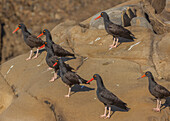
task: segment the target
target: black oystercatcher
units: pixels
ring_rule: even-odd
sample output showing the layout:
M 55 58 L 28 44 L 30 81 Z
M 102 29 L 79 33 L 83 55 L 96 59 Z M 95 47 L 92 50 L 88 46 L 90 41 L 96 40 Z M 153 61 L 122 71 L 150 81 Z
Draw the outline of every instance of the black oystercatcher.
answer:
M 59 69 L 59 64 L 54 65 L 59 58 L 59 57 L 54 55 L 54 53 L 53 53 L 51 48 L 49 47 L 48 46 L 46 41 L 45 44 L 45 48 L 47 52 L 46 61 L 47 64 L 50 68 L 54 68 L 55 71 L 54 76 L 51 80 L 48 81 L 51 82 L 55 80 L 56 78 L 57 80 L 57 72 Z M 75 68 L 70 67 L 69 64 L 66 64 L 63 62 L 65 66 L 67 69 L 68 70 L 70 71 L 74 69 Z
M 114 24 L 114 23 L 110 21 L 108 14 L 105 12 L 103 12 L 100 14 L 101 15 L 94 19 L 96 20 L 101 17 L 105 18 L 104 19 L 105 31 L 106 29 L 107 33 L 113 35 L 114 38 L 113 43 L 114 44 L 110 45 L 111 48 L 116 47 L 117 47 L 118 42 L 119 38 L 120 37 L 128 39 L 133 40 L 133 37 L 131 36 L 134 36 L 131 32 L 120 25 Z M 117 40 L 115 44 L 115 42 L 116 38 Z
M 153 111 L 160 112 L 161 103 L 161 99 L 166 98 L 170 96 L 170 92 L 164 87 L 156 83 L 152 74 L 150 71 L 147 71 L 144 75 L 137 79 L 139 79 L 147 76 L 149 81 L 149 90 L 152 95 L 157 99 L 157 107 L 152 109 L 155 110 Z
M 129 109 L 130 108 L 126 107 L 127 104 L 122 101 L 115 95 L 111 92 L 105 88 L 102 78 L 101 79 L 100 75 L 96 74 L 94 74 L 93 78 L 86 83 L 88 83 L 92 81 L 92 80 L 96 80 L 97 84 L 97 89 L 96 91 L 98 99 L 105 105 L 105 109 L 104 114 L 99 117 L 111 118 L 110 117 L 111 106 L 113 106 L 113 105 L 125 110 L 128 111 Z M 107 116 L 106 115 L 107 107 L 109 107 L 109 112 Z
M 38 38 L 43 35 L 47 35 L 46 36 L 47 45 L 53 50 L 54 54 L 55 55 L 60 57 L 71 56 L 75 57 L 74 54 L 71 53 L 61 47 L 60 45 L 56 44 L 52 41 L 52 37 L 50 33 L 47 29 L 43 30 L 43 33 L 40 34 L 37 38 Z M 43 46 L 39 48 L 45 47 Z
M 88 82 L 86 80 L 82 78 L 77 74 L 75 72 L 71 72 L 73 71 L 67 69 L 61 58 L 58 60 L 57 60 L 56 64 L 59 64 L 59 69 L 61 78 L 64 83 L 69 86 L 69 88 L 68 95 L 65 95 L 65 97 L 70 97 L 70 94 L 72 85 L 78 84 L 82 84 L 82 83 L 86 84 Z
M 17 30 L 21 29 L 23 34 L 25 43 L 31 48 L 30 55 L 26 60 L 27 60 L 31 59 L 33 51 L 32 49 L 35 47 L 37 48 L 37 52 L 35 56 L 34 55 L 34 59 L 38 57 L 38 53 L 39 51 L 38 47 L 39 47 L 43 45 L 43 41 L 39 38 L 38 38 L 34 35 L 33 35 L 29 32 L 28 31 L 25 25 L 24 24 L 20 24 L 19 23 L 18 28 L 16 28 L 13 32 L 14 34 Z

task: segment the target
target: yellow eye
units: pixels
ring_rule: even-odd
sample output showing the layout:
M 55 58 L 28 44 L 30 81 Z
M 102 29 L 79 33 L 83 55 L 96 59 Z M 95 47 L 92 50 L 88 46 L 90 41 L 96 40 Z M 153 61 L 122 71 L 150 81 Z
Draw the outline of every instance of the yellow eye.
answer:
M 44 30 L 44 32 L 45 32 L 45 31 Z
M 93 76 L 96 77 L 96 75 Z
M 100 14 L 103 15 L 103 13 Z
M 20 24 L 19 27 L 21 26 Z

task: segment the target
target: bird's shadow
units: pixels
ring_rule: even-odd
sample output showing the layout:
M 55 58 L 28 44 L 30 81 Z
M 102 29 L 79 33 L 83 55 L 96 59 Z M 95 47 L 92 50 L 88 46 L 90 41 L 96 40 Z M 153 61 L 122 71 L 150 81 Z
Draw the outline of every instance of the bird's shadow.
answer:
M 120 43 L 127 42 L 134 42 L 134 39 L 136 38 L 131 39 L 127 39 L 125 38 L 119 37 L 119 41 Z
M 110 116 L 111 117 L 114 113 L 118 111 L 123 112 L 127 112 L 131 109 L 129 107 L 128 110 L 125 110 L 113 105 L 112 107 L 111 105 L 111 110 L 112 112 Z M 108 111 L 108 108 L 107 109 Z
M 84 86 L 79 85 L 75 85 L 71 88 L 71 92 L 74 92 L 70 95 L 72 95 L 78 92 L 84 92 L 94 90 L 96 88 L 90 88 L 86 86 L 82 85 Z
M 169 107 L 170 110 L 170 97 L 167 97 L 165 103 L 163 104 L 161 104 L 161 110 L 165 109 L 165 108 Z
M 76 57 L 70 57 L 72 58 L 68 57 L 61 57 L 61 58 L 63 62 L 68 61 L 74 59 L 76 59 Z
M 119 44 L 116 46 L 119 47 L 122 43 L 127 42 L 134 42 L 134 39 L 136 39 L 134 36 L 133 39 L 128 39 L 120 37 L 119 38 Z M 113 38 L 114 40 L 114 37 Z

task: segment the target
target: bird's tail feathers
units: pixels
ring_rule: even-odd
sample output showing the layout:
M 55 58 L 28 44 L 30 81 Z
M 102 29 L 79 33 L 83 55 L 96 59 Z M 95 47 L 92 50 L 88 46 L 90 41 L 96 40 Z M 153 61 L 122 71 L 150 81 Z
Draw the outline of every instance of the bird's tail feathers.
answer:
M 131 109 L 127 107 L 127 104 L 120 100 L 119 102 L 114 105 L 116 106 L 127 111 L 129 111 Z
M 78 76 L 82 83 L 85 84 L 91 84 L 89 83 L 85 83 L 88 81 L 84 79 L 79 76 Z

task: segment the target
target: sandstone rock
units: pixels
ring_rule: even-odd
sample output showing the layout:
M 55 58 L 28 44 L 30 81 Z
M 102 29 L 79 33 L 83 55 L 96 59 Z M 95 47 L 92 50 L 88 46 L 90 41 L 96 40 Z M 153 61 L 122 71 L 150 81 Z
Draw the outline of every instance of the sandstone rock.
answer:
M 42 121 L 55 121 L 55 119 L 54 115 L 50 109 L 47 105 L 40 102 L 33 97 L 32 97 L 26 93 L 24 93 L 20 95 L 18 99 L 17 97 L 13 102 L 8 108 L 8 109 L 3 112 L 0 117 L 0 120 L 5 121 Z
M 147 22 L 146 18 L 142 17 L 136 17 L 131 20 L 131 25 L 134 26 L 139 26 L 147 28 L 153 31 L 152 27 L 148 21 Z
M 112 36 L 107 34 L 105 30 L 93 29 L 89 27 L 90 23 L 90 19 L 89 19 L 78 24 L 74 21 L 66 21 L 56 26 L 51 32 L 54 42 L 60 45 L 71 52 L 74 51 L 77 58 L 66 62 L 75 68 L 80 67 L 75 71 L 85 79 L 88 80 L 92 78 L 93 74 L 97 73 L 102 76 L 104 83 L 107 88 L 121 99 L 126 102 L 131 109 L 129 112 L 123 112 L 118 109 L 114 109 L 116 113 L 113 113 L 111 120 L 113 119 L 117 121 L 138 121 L 139 119 L 142 121 L 154 120 L 165 121 L 169 120 L 169 109 L 167 108 L 163 109 L 159 114 L 152 111 L 152 109 L 156 104 L 149 98 L 153 98 L 149 93 L 147 88 L 148 86 L 148 82 L 147 78 L 136 80 L 146 71 L 152 71 L 155 78 L 157 80 L 159 76 L 165 78 L 169 79 L 169 50 L 169 41 L 168 43 L 169 34 L 167 34 L 161 39 L 163 35 L 157 35 L 147 28 L 139 26 L 130 26 L 126 28 L 136 36 L 135 40 L 131 42 L 121 39 L 121 44 L 116 48 L 109 50 L 109 46 L 113 40 Z M 25 58 L 28 57 L 29 53 L 21 55 L 2 64 L 0 71 L 8 84 L 7 86 L 0 81 L 1 86 L 5 89 L 0 89 L 0 94 L 3 98 L 0 102 L 5 108 L 0 111 L 0 120 L 5 121 L 57 121 L 80 121 L 103 121 L 98 116 L 103 113 L 104 106 L 97 100 L 95 91 L 96 87 L 96 81 L 91 82 L 91 85 L 85 85 L 84 89 L 79 86 L 74 86 L 72 89 L 72 95 L 68 100 L 64 96 L 68 90 L 64 85 L 60 78 L 52 83 L 48 82 L 53 75 L 52 71 L 47 71 L 48 66 L 45 61 L 46 52 L 42 52 L 36 60 L 25 61 Z M 169 82 L 165 81 L 159 81 L 158 83 L 164 86 L 168 89 L 170 88 Z M 17 95 L 19 96 L 13 99 L 13 95 Z M 12 93 L 10 87 L 14 87 Z M 13 64 L 13 68 L 9 71 L 9 70 Z M 4 103 L 3 99 L 8 101 Z M 163 64 L 158 62 L 163 61 Z M 120 7 L 119 5 L 115 10 Z
M 149 1 L 151 5 L 152 5 L 155 10 L 156 15 L 157 14 L 161 13 L 164 9 L 166 5 L 166 0 L 146 0 Z
M 156 46 L 155 47 L 154 61 L 157 71 L 161 77 L 168 81 L 170 81 L 170 75 L 169 73 L 170 69 L 169 64 L 170 66 L 170 57 L 169 53 L 170 43 L 168 40 L 169 36 L 170 38 L 170 33 L 166 34 L 161 40 L 157 40 L 157 41 L 158 42 L 154 43 L 158 45 Z
M 11 104 L 13 100 L 14 96 L 13 90 L 12 90 L 10 85 L 8 83 L 1 74 L 0 76 L 0 98 L 1 96 L 0 101 L 0 113 L 1 113 L 7 109 Z
M 121 25 L 122 25 L 122 22 L 121 17 L 122 11 L 126 10 L 128 7 L 136 6 L 134 5 L 123 5 L 125 6 L 110 8 L 112 9 L 105 10 L 105 11 L 109 16 L 111 21 L 116 24 Z M 104 29 L 103 18 L 102 18 L 95 20 L 94 19 L 99 16 L 101 12 L 93 16 L 91 20 L 90 25 L 91 28 Z

